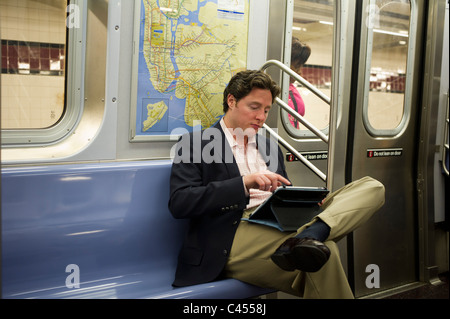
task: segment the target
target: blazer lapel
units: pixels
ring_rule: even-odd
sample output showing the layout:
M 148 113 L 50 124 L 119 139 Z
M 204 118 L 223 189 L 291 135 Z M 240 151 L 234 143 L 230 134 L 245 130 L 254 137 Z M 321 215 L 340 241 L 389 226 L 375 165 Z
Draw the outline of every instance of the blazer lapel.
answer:
M 219 122 L 214 126 L 214 127 L 220 131 L 221 140 L 222 148 L 222 153 L 221 154 L 222 162 L 226 167 L 230 176 L 230 178 L 236 177 L 241 175 L 236 161 L 231 148 Z

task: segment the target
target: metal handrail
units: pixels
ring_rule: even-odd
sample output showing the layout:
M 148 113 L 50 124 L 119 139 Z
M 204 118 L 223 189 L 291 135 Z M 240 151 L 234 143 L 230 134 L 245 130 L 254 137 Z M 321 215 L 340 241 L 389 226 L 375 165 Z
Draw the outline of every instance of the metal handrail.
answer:
M 262 72 L 270 66 L 275 66 L 288 74 L 298 81 L 304 86 L 321 99 L 328 104 L 331 105 L 331 99 L 306 80 L 279 61 L 275 60 L 268 60 L 261 68 Z M 327 181 L 327 176 L 319 169 L 302 155 L 298 151 L 279 135 L 268 126 L 269 125 L 264 124 L 264 128 L 277 139 L 279 143 L 287 149 L 297 158 L 325 182 Z M 294 117 L 324 142 L 329 144 L 329 137 L 323 133 L 320 129 L 317 128 L 297 112 L 287 105 L 284 101 L 277 97 L 275 100 L 280 107 Z
M 329 105 L 331 105 L 331 100 L 329 97 L 319 90 L 317 88 L 302 77 L 292 70 L 287 66 L 279 61 L 275 60 L 269 60 L 261 67 L 261 71 L 266 69 L 270 66 L 276 66 L 288 74 L 299 82 L 317 96 Z
M 275 66 L 279 68 L 283 71 L 287 73 L 298 81 L 313 93 L 329 105 L 331 105 L 331 99 L 302 77 L 293 71 L 288 67 L 279 61 L 275 60 L 268 60 L 261 68 L 261 70 L 265 70 L 270 66 Z M 321 130 L 317 128 L 297 112 L 287 105 L 284 101 L 277 97 L 275 101 L 284 110 L 297 119 L 301 123 L 305 126 L 318 137 L 328 144 L 329 140 L 328 136 L 324 134 Z
M 281 107 L 287 112 L 291 115 L 293 116 L 312 132 L 317 136 L 323 141 L 328 144 L 329 140 L 328 136 L 324 134 L 321 130 L 318 129 L 312 124 L 303 117 L 297 112 L 284 102 L 284 101 L 277 97 L 276 100 L 277 104 Z
M 319 177 L 324 181 L 326 182 L 327 180 L 327 176 L 319 169 L 301 154 L 292 146 L 285 140 L 274 131 L 266 124 L 262 125 L 271 135 L 276 137 L 279 143 L 281 144 L 293 154 L 304 164 L 310 169 Z

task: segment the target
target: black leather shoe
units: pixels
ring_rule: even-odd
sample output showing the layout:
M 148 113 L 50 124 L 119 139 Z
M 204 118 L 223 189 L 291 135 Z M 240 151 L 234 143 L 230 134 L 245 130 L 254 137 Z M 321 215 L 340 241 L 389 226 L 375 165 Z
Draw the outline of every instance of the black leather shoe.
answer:
M 271 257 L 272 260 L 277 266 L 286 271 L 293 271 L 297 269 L 306 272 L 316 272 L 328 261 L 330 254 L 329 248 L 321 242 L 310 238 L 303 238 L 299 239 L 294 237 L 286 240 L 275 252 Z

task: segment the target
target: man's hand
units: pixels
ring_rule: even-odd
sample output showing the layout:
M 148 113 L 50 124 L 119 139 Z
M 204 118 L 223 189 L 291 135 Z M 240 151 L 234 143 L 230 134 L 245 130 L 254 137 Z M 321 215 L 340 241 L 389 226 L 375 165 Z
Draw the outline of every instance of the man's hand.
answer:
M 243 179 L 245 185 L 248 190 L 252 188 L 261 190 L 266 191 L 274 191 L 277 187 L 283 184 L 288 185 L 292 184 L 287 179 L 280 175 L 269 171 L 265 171 L 244 176 Z

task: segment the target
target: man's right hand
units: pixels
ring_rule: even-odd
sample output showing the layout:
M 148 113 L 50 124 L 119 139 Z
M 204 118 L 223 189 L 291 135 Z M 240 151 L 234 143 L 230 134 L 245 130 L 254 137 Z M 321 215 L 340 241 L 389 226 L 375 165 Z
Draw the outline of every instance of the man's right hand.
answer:
M 248 190 L 252 188 L 261 190 L 266 191 L 274 191 L 275 189 L 283 184 L 287 185 L 291 185 L 290 181 L 278 174 L 268 171 L 260 172 L 244 176 L 243 178 L 244 184 Z

